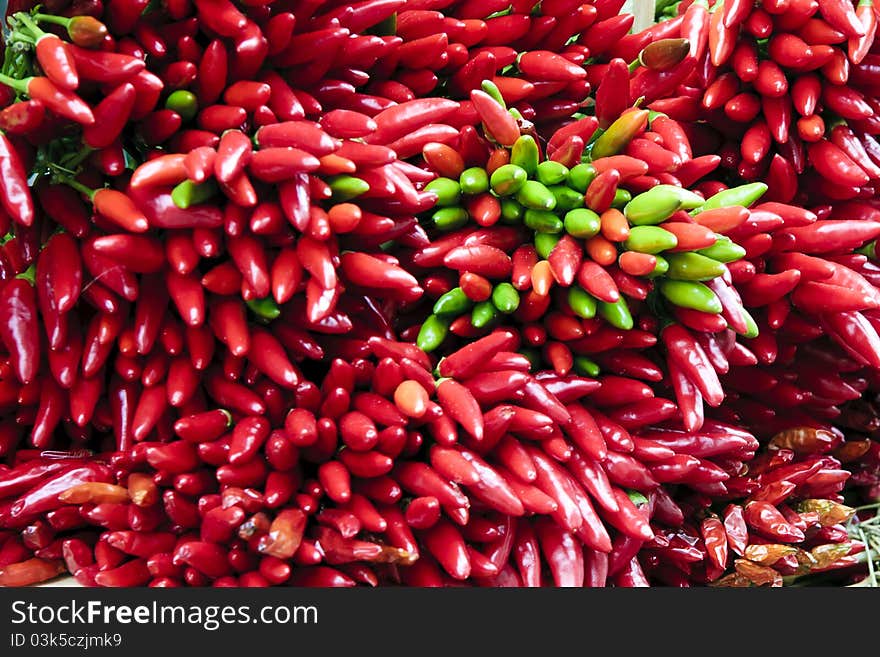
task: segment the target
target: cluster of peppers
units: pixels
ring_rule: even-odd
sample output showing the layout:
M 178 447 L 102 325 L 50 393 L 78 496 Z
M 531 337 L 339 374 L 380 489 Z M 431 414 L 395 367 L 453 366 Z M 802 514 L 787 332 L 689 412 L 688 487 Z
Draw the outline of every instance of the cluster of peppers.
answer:
M 843 581 L 864 571 L 865 546 L 851 536 L 854 513 L 841 493 L 851 476 L 869 495 L 880 480 L 880 451 L 857 406 L 878 387 L 880 306 L 873 243 L 880 234 L 869 173 L 842 196 L 805 169 L 837 182 L 849 165 L 831 148 L 864 148 L 850 160 L 868 168 L 871 128 L 873 29 L 849 38 L 855 91 L 832 66 L 788 63 L 796 42 L 769 34 L 795 31 L 820 59 L 829 36 L 814 14 L 836 28 L 848 2 L 802 10 L 805 23 L 792 27 L 775 3 L 677 4 L 678 15 L 638 34 L 617 0 L 520 2 L 388 0 L 233 3 L 226 0 L 77 2 L 57 0 L 34 12 L 13 12 L 1 80 L 9 90 L 0 118 L 0 280 L 0 409 L 0 585 L 29 585 L 68 570 L 81 584 L 102 586 L 433 585 L 536 586 L 771 585 L 827 570 Z M 738 25 L 763 10 L 771 25 L 754 52 L 778 62 L 793 84 L 823 73 L 805 129 L 825 110 L 829 139 L 781 138 L 774 154 L 747 152 L 760 132 L 705 104 L 713 84 L 725 76 L 723 51 L 751 39 Z M 785 103 L 769 92 L 757 100 L 774 131 Z M 723 143 L 736 142 L 755 167 L 733 163 Z
M 416 341 L 426 352 L 435 350 L 449 331 L 464 338 L 506 313 L 527 324 L 545 316 L 554 285 L 562 288 L 564 313 L 582 320 L 602 319 L 616 329 L 628 331 L 635 325 L 626 297 L 650 305 L 654 313 L 678 320 L 696 330 L 713 330 L 718 321 L 705 315 L 720 315 L 725 308 L 712 288 L 726 271 L 724 265 L 740 260 L 748 252 L 725 235 L 751 220 L 749 209 L 767 189 L 757 182 L 721 191 L 707 199 L 676 184 L 651 184 L 639 193 L 650 173 L 670 173 L 692 159 L 687 137 L 679 123 L 646 110 L 629 110 L 602 132 L 593 116 L 583 118 L 554 133 L 547 142 L 551 158 L 540 162 L 537 140 L 528 133 L 515 138 L 510 149 L 490 149 L 487 143 L 464 144 L 467 160 L 433 144 L 422 153 L 428 165 L 437 167 L 438 177 L 425 186 L 438 194 L 437 208 L 431 212 L 430 223 L 439 237 L 429 247 L 413 252 L 409 259 L 417 267 L 430 270 L 441 264 L 460 274 L 457 286 L 446 291 L 452 277 L 430 272 L 424 280 L 430 297 L 440 294 Z M 597 329 L 597 320 L 583 326 L 559 320 L 551 331 L 556 339 L 575 341 Z M 494 139 L 506 117 L 500 96 L 482 116 L 487 135 Z M 663 133 L 680 155 L 653 140 L 653 153 L 642 158 L 622 152 L 637 153 L 649 130 L 661 141 Z M 739 302 L 726 309 L 742 316 L 741 334 L 755 337 L 758 327 Z M 562 348 L 551 348 L 552 367 L 571 369 L 573 357 Z M 540 332 L 526 326 L 523 334 L 541 347 Z M 504 229 L 491 231 L 465 227 L 470 219 L 485 229 L 500 222 Z M 579 149 L 553 146 L 578 141 Z M 530 243 L 523 244 L 522 228 L 531 235 Z M 764 204 L 755 208 L 757 214 L 775 206 Z M 463 168 L 473 160 L 485 164 Z
M 876 53 L 872 53 L 879 15 L 872 1 L 849 2 L 804 0 L 758 3 L 727 0 L 711 4 L 687 1 L 659 7 L 663 19 L 645 34 L 646 39 L 671 35 L 694 39 L 694 65 L 669 71 L 670 84 L 678 88 L 666 98 L 657 101 L 657 109 L 684 120 L 702 120 L 713 129 L 706 137 L 713 140 L 726 168 L 745 180 L 761 180 L 768 183 L 773 200 L 820 204 L 873 197 L 880 153 L 876 139 L 877 84 Z

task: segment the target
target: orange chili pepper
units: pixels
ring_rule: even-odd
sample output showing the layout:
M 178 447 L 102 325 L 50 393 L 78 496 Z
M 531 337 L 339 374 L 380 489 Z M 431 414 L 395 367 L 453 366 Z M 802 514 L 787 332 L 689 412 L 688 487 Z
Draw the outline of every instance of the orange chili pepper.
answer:
M 606 266 L 613 264 L 617 258 L 617 251 L 613 243 L 601 235 L 597 235 L 585 241 L 585 246 L 587 253 L 591 259 L 601 265 Z
M 612 208 L 607 210 L 600 215 L 601 229 L 601 233 L 603 237 L 612 242 L 624 242 L 629 236 L 629 224 L 624 214 L 616 208 Z

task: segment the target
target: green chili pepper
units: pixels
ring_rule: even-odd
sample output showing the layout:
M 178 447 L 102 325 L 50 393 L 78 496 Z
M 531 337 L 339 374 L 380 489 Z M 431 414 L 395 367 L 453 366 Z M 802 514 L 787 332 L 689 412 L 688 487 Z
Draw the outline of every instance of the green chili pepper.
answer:
M 622 151 L 626 146 L 645 125 L 649 114 L 649 110 L 638 109 L 627 112 L 616 119 L 592 145 L 591 156 L 593 160 L 603 157 L 614 155 Z
M 620 209 L 626 206 L 631 201 L 632 197 L 631 193 L 627 190 L 622 188 L 617 188 L 611 204 L 611 207 Z
M 457 205 L 460 201 L 461 195 L 461 188 L 459 182 L 446 177 L 438 177 L 428 183 L 425 187 L 426 191 L 434 192 L 437 196 L 436 205 L 441 207 Z
M 247 306 L 259 317 L 269 320 L 273 320 L 279 317 L 281 313 L 281 309 L 272 297 L 265 297 L 258 299 L 251 299 L 246 302 Z
M 332 193 L 330 200 L 335 203 L 347 201 L 357 197 L 369 191 L 370 187 L 368 183 L 359 178 L 345 174 L 338 175 L 329 177 L 326 181 L 330 188 Z
M 695 252 L 687 252 L 683 253 L 670 253 L 666 257 L 669 267 L 667 275 L 673 279 L 702 281 L 713 279 L 724 274 L 726 268 L 722 263 Z
M 524 224 L 528 227 L 537 232 L 548 233 L 561 233 L 563 229 L 563 221 L 558 218 L 554 213 L 546 211 L 527 209 L 524 214 Z
M 177 113 L 185 123 L 194 119 L 198 112 L 198 102 L 196 97 L 192 92 L 185 90 L 178 90 L 171 93 L 165 101 L 165 107 Z
M 492 293 L 491 301 L 501 313 L 508 314 L 515 312 L 518 307 L 520 302 L 519 293 L 510 283 L 504 282 L 496 286 Z
M 601 370 L 598 364 L 584 356 L 575 356 L 573 360 L 573 366 L 576 372 L 582 375 L 590 377 L 595 377 L 600 374 Z
M 575 315 L 584 319 L 591 319 L 596 315 L 597 309 L 597 299 L 580 287 L 575 285 L 569 288 L 568 297 L 568 304 Z
M 712 314 L 720 314 L 722 310 L 722 303 L 710 288 L 701 283 L 693 281 L 683 281 L 666 279 L 659 282 L 660 293 L 668 300 L 675 305 Z
M 518 166 L 525 170 L 529 178 L 533 177 L 538 169 L 539 165 L 539 148 L 534 138 L 530 135 L 521 135 L 513 145 L 511 149 L 510 160 L 510 164 Z
M 520 223 L 524 217 L 524 208 L 512 198 L 507 197 L 500 199 L 501 213 L 501 220 L 506 223 Z
M 488 190 L 489 186 L 489 180 L 487 172 L 482 167 L 471 167 L 463 171 L 460 175 L 459 181 L 461 192 L 465 194 L 479 194 Z
M 443 342 L 448 335 L 449 325 L 448 321 L 433 314 L 428 316 L 421 327 L 416 340 L 417 346 L 425 352 L 430 352 L 438 348 Z
M 707 210 L 740 205 L 747 208 L 754 204 L 767 191 L 768 187 L 765 183 L 757 182 L 742 185 L 725 190 L 720 191 L 705 201 L 699 210 Z
M 482 328 L 488 325 L 495 320 L 499 313 L 497 309 L 491 301 L 487 300 L 474 305 L 471 315 L 471 323 L 476 328 Z
M 728 237 L 724 235 L 716 234 L 717 240 L 712 246 L 696 251 L 702 255 L 708 257 L 723 263 L 727 263 L 742 259 L 746 254 L 746 250 L 742 247 L 734 242 Z
M 202 203 L 213 197 L 217 192 L 217 186 L 213 180 L 209 180 L 202 183 L 196 183 L 190 180 L 185 180 L 177 185 L 172 189 L 171 196 L 173 202 L 178 208 L 187 209 L 194 205 Z
M 656 262 L 654 270 L 648 274 L 648 278 L 656 278 L 660 276 L 665 275 L 669 269 L 669 265 L 666 259 L 660 255 L 654 254 L 657 262 Z
M 575 209 L 584 207 L 584 195 L 564 185 L 553 185 L 548 188 L 556 200 L 556 205 L 555 210 L 558 212 L 565 212 Z
M 582 163 L 575 166 L 570 170 L 567 183 L 570 187 L 581 193 L 585 193 L 589 185 L 597 175 L 595 168 L 590 164 Z
M 481 89 L 495 100 L 502 108 L 507 109 L 506 104 L 500 91 L 496 84 L 492 80 L 484 79 L 481 83 Z
M 529 177 L 524 168 L 511 164 L 506 164 L 501 166 L 493 172 L 490 178 L 490 185 L 494 193 L 499 196 L 507 196 L 517 193 Z
M 554 209 L 556 205 L 556 199 L 547 187 L 535 180 L 527 180 L 516 193 L 516 200 L 526 208 L 549 211 Z
M 587 208 L 579 208 L 567 212 L 564 219 L 564 228 L 567 233 L 577 238 L 586 239 L 590 238 L 598 234 L 601 228 L 601 221 L 599 215 L 593 211 Z
M 657 226 L 635 226 L 630 230 L 630 234 L 624 243 L 624 247 L 628 250 L 651 254 L 656 254 L 669 249 L 677 247 L 677 237 L 672 233 Z
M 441 230 L 451 230 L 459 228 L 465 225 L 469 218 L 467 211 L 461 207 L 448 207 L 436 210 L 432 216 L 432 220 L 435 226 Z
M 650 189 L 634 197 L 625 207 L 623 211 L 628 221 L 634 225 L 654 225 L 662 223 L 678 210 L 681 204 L 678 196 L 662 189 L 658 186 Z
M 622 330 L 631 330 L 635 324 L 626 302 L 625 298 L 621 296 L 617 302 L 611 303 L 602 301 L 598 301 L 598 314 L 613 326 Z
M 744 307 L 742 311 L 747 327 L 747 329 L 743 336 L 749 339 L 753 339 L 759 335 L 759 328 L 756 323 L 754 319 L 748 311 Z
M 542 233 L 540 232 L 535 234 L 534 241 L 535 247 L 538 254 L 542 259 L 547 259 L 549 255 L 561 238 L 560 235 L 552 233 Z
M 649 191 L 661 190 L 677 196 L 680 202 L 680 209 L 690 210 L 701 207 L 705 202 L 702 196 L 686 189 L 672 185 L 662 184 L 654 187 Z
M 547 160 L 538 164 L 536 176 L 538 181 L 547 186 L 555 185 L 563 183 L 568 179 L 569 173 L 569 168 L 558 162 Z
M 465 312 L 471 308 L 473 302 L 469 299 L 459 286 L 450 290 L 438 298 L 433 307 L 433 313 L 437 315 L 452 315 L 457 316 Z

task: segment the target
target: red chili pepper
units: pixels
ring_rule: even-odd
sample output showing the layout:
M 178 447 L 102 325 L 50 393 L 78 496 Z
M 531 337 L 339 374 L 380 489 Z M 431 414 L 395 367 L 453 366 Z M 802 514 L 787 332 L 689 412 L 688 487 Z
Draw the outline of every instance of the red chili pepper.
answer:
M 845 152 L 827 140 L 821 140 L 808 146 L 808 150 L 810 161 L 820 174 L 837 184 L 858 186 L 868 182 L 868 176 L 861 167 L 847 156 Z
M 46 275 L 38 291 L 38 295 L 43 294 L 47 299 L 51 297 L 51 303 L 46 304 L 60 314 L 67 313 L 75 307 L 81 289 L 82 275 L 82 265 L 76 241 L 67 233 L 57 233 L 49 239 L 37 263 L 37 279 L 39 282 L 41 269 Z
M 221 96 L 227 84 L 228 70 L 228 57 L 225 45 L 221 40 L 215 38 L 205 49 L 199 64 L 196 82 L 196 93 L 201 106 L 207 107 L 215 103 Z
M 627 13 L 623 13 L 595 23 L 583 34 L 578 38 L 578 43 L 586 46 L 595 56 L 606 52 L 615 47 L 622 38 L 629 33 L 634 21 L 634 15 Z M 643 44 L 639 43 L 635 49 L 636 53 L 640 50 Z M 635 55 L 629 58 L 633 59 Z
M 844 124 L 838 124 L 831 129 L 830 134 L 832 143 L 839 147 L 873 179 L 880 177 L 880 168 L 870 156 L 864 144 L 850 128 Z
M 847 43 L 848 58 L 853 64 L 857 65 L 862 62 L 869 52 L 875 36 L 877 28 L 877 17 L 874 5 L 871 0 L 859 0 L 856 7 L 856 17 L 865 35 L 857 38 L 850 36 Z
M 832 49 L 833 52 L 829 60 L 821 67 L 821 71 L 825 78 L 833 84 L 840 85 L 844 85 L 848 83 L 850 65 L 845 53 L 838 49 Z
M 258 240 L 252 236 L 243 235 L 236 237 L 230 237 L 227 243 L 228 251 L 244 280 L 253 290 L 257 298 L 264 298 L 270 294 L 270 274 L 264 251 Z
M 574 499 L 570 496 L 561 471 L 539 450 L 532 448 L 527 448 L 536 466 L 537 472 L 536 486 L 557 503 L 559 509 L 551 514 L 560 526 L 569 531 L 575 531 L 583 524 L 584 519 Z
M 744 516 L 746 523 L 761 533 L 771 538 L 785 542 L 801 542 L 804 538 L 803 533 L 798 529 L 786 521 L 785 517 L 775 508 L 766 502 L 757 501 L 747 503 L 744 509 Z
M 74 486 L 88 482 L 99 482 L 108 483 L 112 482 L 112 473 L 109 467 L 96 462 L 84 464 L 73 464 L 56 474 L 42 481 L 27 492 L 17 498 L 9 509 L 4 522 L 4 526 L 21 526 L 34 519 L 40 514 L 60 507 L 64 504 L 59 498 L 60 494 Z
M 250 161 L 252 154 L 251 140 L 242 132 L 235 130 L 231 130 L 224 133 L 219 144 L 214 166 L 215 176 L 220 183 L 230 183 L 244 171 Z
M 7 214 L 12 218 L 14 222 L 23 226 L 31 226 L 34 221 L 34 207 L 27 180 L 27 175 L 19 153 L 4 133 L 0 132 L 0 201 Z
M 393 474 L 403 488 L 409 490 L 417 495 L 435 496 L 446 509 L 467 508 L 469 504 L 468 499 L 448 482 L 443 480 L 432 468 L 426 464 L 414 462 L 401 462 L 395 466 Z M 386 519 L 391 523 L 386 514 Z
M 459 104 L 454 101 L 440 98 L 427 98 L 409 101 L 390 107 L 373 117 L 378 128 L 366 139 L 368 144 L 388 144 L 419 128 L 431 123 L 438 123 L 458 109 Z
M 246 26 L 247 19 L 229 0 L 194 0 L 194 4 L 200 19 L 213 31 L 223 36 L 234 37 Z
M 520 131 L 512 115 L 489 95 L 480 90 L 475 89 L 470 91 L 470 98 L 476 110 L 490 135 L 499 143 L 504 146 L 511 146 L 520 137 Z
M 724 393 L 714 369 L 700 346 L 684 328 L 674 325 L 669 325 L 661 333 L 661 338 L 668 351 L 668 355 L 681 368 L 683 373 L 699 390 L 703 397 L 710 406 L 717 406 L 723 401 Z
M 861 22 L 851 1 L 847 0 L 830 0 L 827 2 L 819 2 L 819 11 L 827 23 L 832 27 L 844 33 L 847 37 L 857 39 L 865 35 L 865 28 Z
M 614 487 L 614 495 L 620 509 L 616 512 L 606 510 L 603 516 L 615 527 L 628 536 L 645 541 L 653 538 L 653 533 L 642 510 L 636 507 L 624 490 Z
M 34 380 L 40 365 L 40 345 L 36 295 L 33 287 L 28 281 L 16 278 L 3 284 L 0 288 L 0 336 L 10 356 L 12 366 L 19 381 L 26 384 Z
M 20 134 L 24 135 L 34 132 L 42 125 L 46 117 L 45 108 L 41 102 L 33 100 L 15 102 L 4 108 L 0 113 L 0 130 L 10 134 Z
M 57 35 L 44 33 L 36 40 L 36 56 L 41 68 L 47 77 L 58 86 L 71 91 L 76 89 L 79 85 L 79 79 L 73 59 L 68 50 L 68 44 L 60 39 Z
M 826 330 L 847 353 L 861 362 L 867 362 L 873 367 L 873 363 L 880 363 L 880 338 L 870 322 L 859 312 L 829 313 L 822 316 L 822 323 Z
M 585 196 L 585 204 L 590 208 L 599 213 L 605 212 L 611 206 L 620 181 L 620 173 L 615 169 L 610 169 L 601 173 L 594 178 L 587 189 Z M 594 259 L 596 257 L 590 254 Z
M 736 30 L 732 27 L 726 26 L 724 20 L 725 13 L 723 9 L 724 3 L 716 4 L 709 16 L 708 25 L 708 47 L 712 65 L 717 67 L 723 65 L 730 58 L 736 43 Z
M 826 253 L 830 251 L 843 251 L 855 249 L 880 235 L 880 222 L 861 220 L 841 220 L 819 220 L 806 226 L 787 229 L 783 232 L 794 236 L 794 242 L 788 250 L 804 253 Z
M 834 85 L 824 85 L 823 90 L 822 101 L 827 108 L 845 119 L 856 120 L 868 118 L 874 114 L 874 110 L 866 101 L 865 97 L 859 91 L 845 87 L 838 87 Z
M 480 441 L 484 438 L 484 427 L 482 413 L 476 400 L 470 391 L 462 385 L 450 379 L 444 379 L 437 387 L 437 394 L 439 403 L 452 419 L 456 420 L 475 440 Z
M 584 570 L 583 551 L 571 535 L 552 522 L 541 519 L 536 525 L 536 533 L 540 541 L 541 548 L 556 586 L 561 587 L 582 587 L 584 582 Z
M 15 89 L 20 93 L 28 95 L 31 99 L 41 102 L 46 108 L 63 117 L 85 126 L 95 124 L 95 118 L 89 106 L 80 98 L 68 90 L 57 87 L 48 77 L 32 77 L 21 80 L 14 80 L 3 75 L 2 82 Z
M 441 519 L 439 522 L 425 532 L 422 538 L 427 550 L 440 564 L 451 577 L 461 580 L 467 579 L 471 572 L 471 562 L 467 552 L 465 543 L 459 531 L 447 520 Z
M 708 42 L 709 15 L 708 6 L 704 1 L 690 3 L 684 12 L 679 35 L 689 41 L 689 57 L 698 61 L 702 60 L 705 53 Z M 728 13 L 729 9 L 725 6 L 725 12 Z

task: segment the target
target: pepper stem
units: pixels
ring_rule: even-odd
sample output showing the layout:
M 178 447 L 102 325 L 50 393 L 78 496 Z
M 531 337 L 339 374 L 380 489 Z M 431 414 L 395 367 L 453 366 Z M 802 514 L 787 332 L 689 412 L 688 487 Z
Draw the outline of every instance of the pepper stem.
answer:
M 16 276 L 17 279 L 25 280 L 29 282 L 32 286 L 35 285 L 35 269 L 36 265 L 32 264 L 27 269 Z
M 67 176 L 59 176 L 59 181 L 88 197 L 91 202 L 98 190 L 93 190 L 72 178 Z
M 68 30 L 72 19 L 60 16 L 37 13 L 32 16 L 34 21 L 59 25 Z
M 22 24 L 31 34 L 37 40 L 46 35 L 44 31 L 40 29 L 36 22 L 32 18 L 30 15 L 24 12 L 17 12 L 13 17 Z
M 16 79 L 4 74 L 0 74 L 0 83 L 11 88 L 20 95 L 27 95 L 27 91 L 29 83 L 32 78 Z
M 636 59 L 629 63 L 628 67 L 630 75 L 633 73 L 642 65 L 640 57 L 637 57 Z

